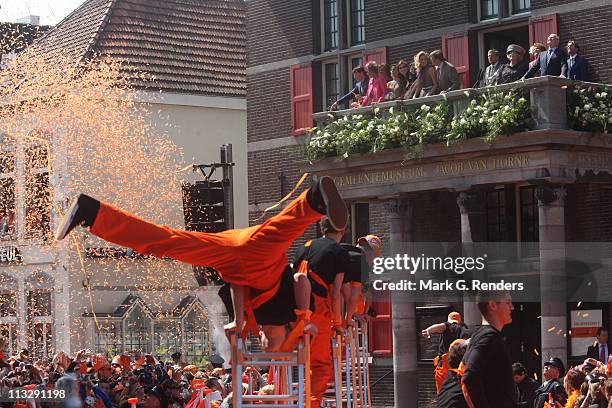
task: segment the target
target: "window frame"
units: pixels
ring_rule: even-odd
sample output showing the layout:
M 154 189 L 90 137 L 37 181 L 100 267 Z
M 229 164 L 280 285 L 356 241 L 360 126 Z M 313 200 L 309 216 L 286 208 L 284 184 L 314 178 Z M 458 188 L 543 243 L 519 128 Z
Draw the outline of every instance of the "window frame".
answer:
M 323 53 L 336 51 L 342 48 L 340 42 L 340 32 L 342 25 L 340 20 L 339 9 L 339 3 L 341 0 L 320 0 L 320 11 L 321 9 L 320 18 L 321 48 Z M 326 16 L 326 2 L 330 2 L 332 1 L 335 3 L 335 9 L 336 29 L 335 33 L 336 47 L 327 48 L 327 43 Z M 332 33 L 335 31 L 331 31 Z
M 327 84 L 327 71 L 326 67 L 329 65 L 336 64 L 336 85 L 337 95 L 336 100 L 341 96 L 340 81 L 340 65 L 337 59 L 335 60 L 331 60 L 321 61 L 322 94 L 323 98 L 323 111 L 327 110 L 330 105 L 328 105 Z
M 347 30 L 347 46 L 352 47 L 366 44 L 365 5 L 365 0 L 346 0 Z M 363 13 L 363 25 L 361 26 L 357 25 L 356 27 L 360 28 L 362 31 L 362 40 L 358 42 L 354 41 L 354 29 L 353 25 L 354 21 L 353 16 L 354 13 L 353 4 L 356 1 L 361 2 L 362 6 L 361 13 Z
M 478 22 L 489 22 L 495 20 L 497 20 L 501 18 L 500 11 L 501 7 L 500 6 L 500 1 L 498 0 L 477 0 Z M 483 9 L 482 5 L 483 1 L 491 1 L 493 5 L 497 8 L 496 14 L 484 17 Z
M 0 173 L 0 180 L 12 180 L 12 190 L 13 206 L 12 210 L 13 214 L 12 230 L 10 223 L 6 235 L 0 235 L 0 241 L 12 241 L 18 239 L 18 230 L 19 224 L 17 218 L 18 198 L 17 190 L 18 156 L 19 146 L 16 139 L 9 145 L 5 144 L 3 139 L 2 145 L 0 148 L 0 154 L 6 154 L 4 153 L 12 154 L 12 171 L 3 173 Z M 5 139 L 9 137 L 7 135 L 3 135 Z
M 531 0 L 508 0 L 508 6 L 509 14 L 512 16 L 521 15 L 529 13 L 531 13 L 532 9 Z M 529 2 L 529 7 L 515 11 L 514 6 L 514 2 L 516 1 Z
M 50 206 L 52 198 L 51 185 L 48 162 L 51 158 L 50 154 L 47 147 L 36 142 L 27 142 L 22 145 L 23 157 L 23 203 L 24 213 L 22 234 L 25 239 L 39 239 L 43 241 L 48 241 L 51 233 L 52 225 Z M 47 192 L 47 197 L 44 202 L 47 203 L 46 217 L 36 221 L 33 225 L 41 224 L 42 229 L 32 228 L 28 221 L 28 214 L 30 209 L 29 205 L 30 183 L 37 183 L 41 180 L 37 177 L 44 177 L 46 174 Z M 26 153 L 28 149 L 37 149 L 35 148 L 45 149 L 46 164 L 43 164 L 38 167 L 28 168 L 27 157 Z M 46 228 L 42 225 L 45 220 L 47 224 Z M 35 202 L 33 208 L 36 204 Z

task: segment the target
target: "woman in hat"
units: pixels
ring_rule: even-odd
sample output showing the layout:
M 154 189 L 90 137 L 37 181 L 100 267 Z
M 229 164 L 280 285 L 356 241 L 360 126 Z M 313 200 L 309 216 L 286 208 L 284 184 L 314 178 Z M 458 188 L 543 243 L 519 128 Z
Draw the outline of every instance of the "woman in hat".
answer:
M 507 47 L 506 54 L 509 62 L 502 67 L 499 72 L 498 77 L 495 83 L 497 85 L 511 83 L 521 79 L 528 69 L 528 63 L 525 58 L 525 49 L 517 44 L 512 44 Z

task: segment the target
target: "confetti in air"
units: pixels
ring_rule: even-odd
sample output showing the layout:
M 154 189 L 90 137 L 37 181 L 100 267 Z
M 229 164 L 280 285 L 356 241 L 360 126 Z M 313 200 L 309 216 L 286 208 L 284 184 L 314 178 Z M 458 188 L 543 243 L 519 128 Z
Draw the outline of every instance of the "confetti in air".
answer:
M 51 237 L 52 225 L 74 195 L 83 192 L 157 223 L 182 228 L 181 182 L 183 175 L 176 170 L 184 166 L 182 153 L 161 130 L 153 125 L 149 115 L 149 106 L 135 101 L 137 91 L 130 86 L 134 78 L 151 81 L 146 75 L 132 70 L 120 61 L 96 58 L 77 64 L 70 58 L 40 54 L 30 49 L 12 58 L 0 71 L 0 238 L 23 242 L 40 242 L 42 246 L 51 246 L 60 254 L 64 248 L 68 253 L 65 259 L 56 259 L 71 275 L 70 302 L 84 306 L 81 313 L 92 313 L 95 306 L 103 303 L 103 297 L 114 298 L 117 306 L 124 300 L 112 294 L 112 290 L 146 291 L 147 300 L 140 317 L 132 319 L 127 326 L 143 334 L 131 342 L 134 347 L 150 338 L 150 320 L 165 316 L 161 313 L 171 308 L 167 288 L 189 295 L 196 284 L 189 267 L 165 260 L 143 257 L 128 251 L 119 251 L 82 230 L 77 231 L 78 249 L 70 239 L 55 244 Z M 178 344 L 206 342 L 212 335 L 201 322 L 206 320 L 206 310 L 202 309 L 183 317 L 193 323 L 192 332 L 181 337 L 180 332 L 169 325 L 163 335 L 155 334 L 155 348 L 164 355 Z M 116 343 L 117 323 L 101 318 L 99 322 L 108 335 L 105 341 L 109 352 L 121 352 Z M 85 329 L 74 324 L 83 324 L 84 318 L 69 322 L 71 333 L 77 337 Z M 32 308 L 47 306 L 44 299 L 34 299 L 28 305 Z M 28 331 L 29 345 L 37 342 L 36 333 Z M 210 350 L 202 348 L 200 356 L 208 355 Z M 79 264 L 79 256 L 85 260 L 83 269 Z M 93 300 L 84 301 L 91 294 Z M 0 289 L 5 286 L 0 278 Z

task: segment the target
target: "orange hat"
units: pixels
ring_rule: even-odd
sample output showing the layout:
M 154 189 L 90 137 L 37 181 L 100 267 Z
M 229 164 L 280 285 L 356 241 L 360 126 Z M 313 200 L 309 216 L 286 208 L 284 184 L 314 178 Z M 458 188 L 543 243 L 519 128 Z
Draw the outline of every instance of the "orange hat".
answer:
M 135 362 L 136 367 L 140 367 L 145 364 L 146 361 L 144 356 L 141 356 L 137 358 Z
M 113 358 L 112 363 L 112 364 L 116 364 L 121 366 L 122 368 L 126 370 L 130 370 L 131 368 L 131 357 L 127 355 L 118 355 Z
M 183 368 L 183 371 L 189 372 L 195 375 L 199 370 L 197 366 L 193 365 L 188 365 Z
M 203 379 L 193 379 L 190 384 L 192 389 L 195 390 L 203 389 L 205 386 L 205 380 Z
M 93 369 L 94 371 L 98 371 L 101 369 L 110 365 L 108 361 L 103 355 L 97 354 L 92 356 Z
M 375 257 L 380 257 L 382 254 L 382 242 L 380 238 L 378 236 L 374 235 L 367 235 L 363 237 L 360 237 L 357 241 L 358 244 L 367 244 L 373 250 Z
M 450 312 L 448 316 L 448 322 L 451 323 L 453 322 L 461 324 L 460 323 L 462 322 L 462 318 L 460 313 L 456 312 Z

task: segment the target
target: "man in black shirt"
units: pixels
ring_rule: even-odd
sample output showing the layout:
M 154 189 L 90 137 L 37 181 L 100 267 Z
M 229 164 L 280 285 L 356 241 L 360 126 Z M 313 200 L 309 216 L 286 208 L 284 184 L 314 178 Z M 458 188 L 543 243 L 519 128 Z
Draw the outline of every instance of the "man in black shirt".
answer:
M 339 245 L 345 230 L 335 230 L 325 216 L 320 223 L 324 237 L 308 242 L 298 250 L 293 266 L 296 273 L 306 275 L 311 284 L 315 308 L 311 321 L 317 328 L 318 332 L 311 344 L 311 368 L 312 372 L 311 389 L 311 407 L 319 407 L 328 382 L 333 376 L 330 341 L 332 334 L 332 325 L 340 331 L 344 325 L 341 313 L 341 291 L 345 271 L 349 269 L 349 261 L 348 252 Z
M 492 291 L 480 293 L 478 297 L 478 306 L 483 318 L 483 326 L 474 333 L 470 339 L 468 349 L 463 359 L 464 371 L 462 379 L 464 395 L 470 408 L 487 408 L 491 407 L 502 408 L 516 408 L 516 402 L 515 385 L 513 379 L 512 364 L 501 333 L 504 326 L 512 322 L 513 305 L 509 293 Z
M 434 374 L 437 390 L 439 391 L 442 383 L 446 377 L 448 369 L 447 354 L 453 341 L 460 339 L 464 339 L 470 337 L 466 326 L 462 321 L 460 313 L 456 312 L 450 312 L 446 322 L 435 324 L 421 331 L 421 335 L 429 339 L 432 334 L 441 334 L 439 344 L 438 356 L 434 360 Z

